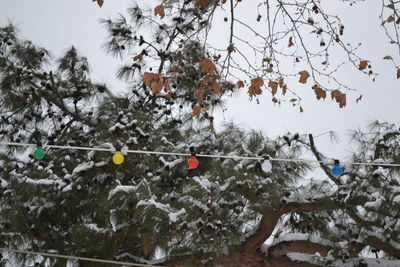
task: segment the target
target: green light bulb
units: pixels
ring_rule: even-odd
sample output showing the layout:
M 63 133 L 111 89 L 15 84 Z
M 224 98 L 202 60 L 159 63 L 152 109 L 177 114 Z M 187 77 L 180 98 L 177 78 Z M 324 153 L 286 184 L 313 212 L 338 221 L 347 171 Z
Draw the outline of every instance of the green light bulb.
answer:
M 33 155 L 36 160 L 40 160 L 44 158 L 45 153 L 42 147 L 41 146 L 37 146 L 35 151 L 34 151 Z

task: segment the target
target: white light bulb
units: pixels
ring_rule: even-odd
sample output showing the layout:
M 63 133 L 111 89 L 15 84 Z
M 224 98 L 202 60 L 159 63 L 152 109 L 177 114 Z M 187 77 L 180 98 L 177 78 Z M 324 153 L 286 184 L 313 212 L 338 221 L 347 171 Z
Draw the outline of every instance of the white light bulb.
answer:
M 263 161 L 261 165 L 261 169 L 265 172 L 271 172 L 272 168 L 272 164 L 271 164 L 270 160 L 267 159 L 263 160 Z

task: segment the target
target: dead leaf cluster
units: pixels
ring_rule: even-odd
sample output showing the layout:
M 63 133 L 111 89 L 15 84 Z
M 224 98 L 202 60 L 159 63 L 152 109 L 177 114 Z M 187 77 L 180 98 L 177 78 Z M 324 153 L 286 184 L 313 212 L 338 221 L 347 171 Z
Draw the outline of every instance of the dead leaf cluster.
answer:
M 147 87 L 151 88 L 153 94 L 159 94 L 161 91 L 163 87 L 169 92 L 171 91 L 169 81 L 168 79 L 162 77 L 162 75 L 157 73 L 153 73 L 145 72 L 143 76 L 143 81 Z

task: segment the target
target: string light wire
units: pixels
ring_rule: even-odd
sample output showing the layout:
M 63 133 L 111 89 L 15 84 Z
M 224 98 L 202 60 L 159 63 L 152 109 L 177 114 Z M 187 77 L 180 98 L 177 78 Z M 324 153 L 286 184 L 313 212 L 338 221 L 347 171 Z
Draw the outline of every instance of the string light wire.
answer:
M 116 152 L 116 150 L 111 148 L 89 147 L 68 146 L 54 145 L 42 145 L 43 148 L 48 148 L 61 149 L 94 151 L 107 152 Z M 136 150 L 121 150 L 121 152 L 126 153 L 140 154 L 151 155 L 165 155 L 178 156 L 189 157 L 192 155 L 190 153 L 168 152 L 158 151 Z M 263 160 L 263 157 L 255 157 L 241 156 L 227 155 L 213 154 L 215 155 L 207 154 L 196 154 L 196 157 L 211 158 L 219 158 L 239 160 Z M 296 162 L 311 163 L 333 164 L 333 162 L 320 160 L 297 159 L 281 158 L 275 158 L 269 157 L 270 161 Z M 400 164 L 394 163 L 365 162 L 347 162 L 341 161 L 341 164 L 356 165 L 373 166 L 396 167 L 400 167 Z M 13 146 L 20 146 L 37 147 L 37 144 L 22 143 L 10 142 L 0 142 L 0 145 Z
M 163 266 L 157 265 L 153 265 L 136 263 L 117 261 L 108 260 L 93 258 L 74 256 L 65 255 L 52 253 L 39 252 L 31 251 L 19 250 L 7 248 L 0 248 L 0 251 L 4 251 L 21 254 L 28 254 L 42 256 L 67 259 L 76 260 L 95 262 L 108 264 L 119 265 L 129 266 L 146 267 L 161 267 Z

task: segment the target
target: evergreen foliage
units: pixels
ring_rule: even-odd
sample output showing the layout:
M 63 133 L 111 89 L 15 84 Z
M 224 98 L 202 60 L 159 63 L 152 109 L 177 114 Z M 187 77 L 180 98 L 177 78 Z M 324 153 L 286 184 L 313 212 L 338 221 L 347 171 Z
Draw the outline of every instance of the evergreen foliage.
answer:
M 345 166 L 345 173 L 338 178 L 331 175 L 327 165 L 320 165 L 328 179 L 319 181 L 303 179 L 312 166 L 296 162 L 273 162 L 272 173 L 264 173 L 257 161 L 243 160 L 199 158 L 199 168 L 189 170 L 184 157 L 129 154 L 122 165 L 113 165 L 110 153 L 77 150 L 47 149 L 44 160 L 39 161 L 12 146 L 3 148 L 0 155 L 1 184 L 0 215 L 0 246 L 39 251 L 56 251 L 61 254 L 139 262 L 156 263 L 155 256 L 156 249 L 165 253 L 160 262 L 202 266 L 216 264 L 221 257 L 243 253 L 243 245 L 259 235 L 266 220 L 274 221 L 271 233 L 255 243 L 254 255 L 260 255 L 261 244 L 274 232 L 274 244 L 261 248 L 271 258 L 281 239 L 287 242 L 297 239 L 283 239 L 293 233 L 309 234 L 307 240 L 323 247 L 329 246 L 331 252 L 311 261 L 323 264 L 338 259 L 348 260 L 359 255 L 358 248 L 373 247 L 381 250 L 384 258 L 400 258 L 399 185 L 399 169 L 370 166 Z M 272 140 L 259 132 L 242 130 L 231 122 L 216 132 L 212 124 L 212 115 L 205 110 L 200 120 L 192 118 L 193 95 L 203 74 L 199 72 L 199 62 L 208 52 L 197 42 L 182 43 L 175 52 L 157 49 L 142 36 L 137 37 L 124 18 L 114 21 L 105 21 L 111 37 L 107 45 L 112 53 L 121 55 L 125 50 L 146 44 L 161 56 L 159 70 L 176 66 L 168 77 L 174 89 L 172 96 L 167 91 L 154 95 L 148 87 L 140 82 L 134 83 L 131 92 L 124 96 L 115 96 L 105 85 L 91 82 L 88 61 L 72 46 L 59 58 L 52 58 L 48 51 L 18 37 L 12 24 L 0 29 L 0 140 L 5 141 L 143 150 L 187 153 L 192 146 L 201 154 L 223 154 L 259 157 L 267 154 L 274 158 L 297 158 L 308 151 L 321 158 L 310 136 L 299 136 Z M 391 123 L 375 124 L 373 135 L 353 134 L 360 147 L 353 156 L 354 161 L 400 162 L 400 133 Z M 222 94 L 207 91 L 201 106 L 212 109 L 222 104 L 222 96 L 231 94 L 237 88 L 230 83 L 222 83 Z M 143 71 L 151 63 L 141 62 L 134 66 L 122 67 L 118 74 L 121 78 L 132 79 L 135 70 Z M 137 27 L 141 27 L 141 10 L 135 7 L 130 10 Z M 163 31 L 169 32 L 160 25 L 159 42 L 165 42 Z M 65 260 L 52 260 L 52 266 L 65 266 Z M 21 257 L 20 264 L 28 264 L 33 259 Z M 176 31 L 183 31 L 190 26 L 183 23 Z M 78 266 L 98 266 L 79 261 Z M 151 49 L 140 52 L 151 56 Z

